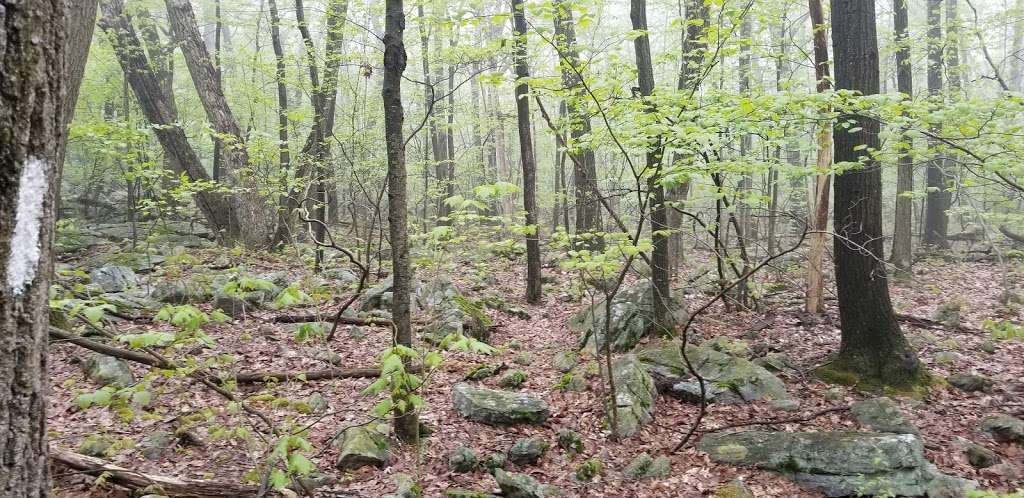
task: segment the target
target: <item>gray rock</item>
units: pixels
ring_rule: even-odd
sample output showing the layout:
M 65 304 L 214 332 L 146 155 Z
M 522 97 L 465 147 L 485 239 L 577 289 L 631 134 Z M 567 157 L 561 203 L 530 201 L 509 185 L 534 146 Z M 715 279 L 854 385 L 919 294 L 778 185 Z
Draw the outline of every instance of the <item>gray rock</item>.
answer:
M 319 413 L 325 411 L 329 407 L 328 403 L 321 393 L 317 392 L 313 392 L 309 397 L 306 402 L 313 413 Z
M 104 292 L 120 292 L 130 288 L 137 287 L 140 283 L 140 279 L 130 267 L 111 265 L 98 268 L 89 273 L 91 282 L 97 284 L 102 288 Z
M 319 488 L 333 485 L 337 483 L 337 478 L 333 476 L 326 474 L 315 472 L 305 476 L 297 476 L 292 478 L 298 482 L 293 482 L 286 487 L 297 492 L 313 491 Z
M 549 414 L 549 408 L 545 401 L 525 393 L 516 393 L 475 387 L 465 383 L 460 383 L 453 387 L 453 400 L 456 411 L 462 416 L 468 419 L 492 425 L 508 425 L 522 423 L 539 424 L 546 420 Z
M 502 496 L 506 498 L 546 498 L 560 495 L 560 491 L 556 487 L 541 484 L 532 477 L 526 474 L 506 472 L 501 469 L 495 469 L 493 476 L 502 492 Z
M 919 429 L 909 422 L 893 400 L 886 397 L 881 397 L 858 401 L 851 405 L 851 413 L 860 424 L 874 431 L 902 434 L 920 434 Z
M 227 315 L 233 318 L 243 318 L 247 312 L 256 308 L 242 298 L 222 293 L 218 293 L 214 298 L 213 305 L 213 309 L 219 309 Z
M 996 453 L 978 444 L 968 441 L 964 441 L 963 446 L 969 462 L 974 468 L 985 468 L 993 466 L 999 462 L 999 458 Z
M 158 282 L 151 293 L 151 297 L 157 301 L 164 303 L 175 304 L 180 304 L 197 303 L 209 301 L 213 296 L 209 287 L 194 280 L 170 280 Z
M 83 364 L 84 370 L 89 379 L 97 383 L 102 386 L 111 386 L 121 388 L 127 387 L 135 384 L 136 380 L 127 362 L 121 359 L 97 353 L 88 358 Z
M 337 366 L 342 364 L 344 361 L 340 354 L 329 349 L 323 348 L 314 351 L 312 357 L 313 359 Z
M 972 374 L 961 374 L 949 375 L 946 379 L 949 384 L 963 391 L 968 392 L 984 391 L 989 389 L 993 384 L 992 380 L 983 376 Z
M 113 441 L 109 437 L 92 435 L 86 438 L 80 445 L 78 449 L 78 452 L 84 455 L 95 457 L 103 457 L 107 456 L 108 452 L 113 445 Z
M 743 481 L 737 479 L 718 487 L 713 494 L 714 498 L 756 498 Z
M 934 356 L 935 362 L 942 365 L 951 365 L 956 363 L 960 360 L 960 356 L 958 353 L 951 351 L 941 351 Z
M 1005 414 L 994 414 L 985 417 L 981 422 L 982 430 L 992 435 L 996 441 L 1005 443 L 1009 442 L 1024 443 L 1024 420 Z
M 549 442 L 537 437 L 525 437 L 517 440 L 508 451 L 508 461 L 520 466 L 533 465 L 540 459 L 547 450 L 549 446 Z
M 750 431 L 724 434 L 707 434 L 699 446 L 717 462 L 748 465 L 788 473 L 797 483 L 820 490 L 827 496 L 872 495 L 880 494 L 918 496 L 925 494 L 934 481 L 941 478 L 947 485 L 956 479 L 940 475 L 924 458 L 922 441 L 917 435 L 849 432 L 811 432 L 801 433 Z
M 394 475 L 396 490 L 393 494 L 382 495 L 382 498 L 418 498 L 422 496 L 422 487 L 416 482 L 412 476 L 404 473 L 398 473 Z
M 394 283 L 393 276 L 390 276 L 373 287 L 366 290 L 362 298 L 361 311 L 368 311 L 374 309 L 383 309 L 390 306 Z
M 662 456 L 655 459 L 646 453 L 642 453 L 633 459 L 623 470 L 623 474 L 627 479 L 636 481 L 649 478 L 663 478 L 668 476 L 671 471 L 671 462 L 667 457 Z
M 628 355 L 615 360 L 612 366 L 613 377 L 615 385 L 615 421 L 618 425 L 613 428 L 619 438 L 625 438 L 634 435 L 642 425 L 646 424 L 653 420 L 654 399 L 657 393 L 653 380 L 638 359 L 633 355 Z M 612 420 L 609 415 L 608 420 L 609 427 L 612 427 Z
M 748 360 L 703 347 L 690 345 L 687 348 L 687 355 L 691 363 L 705 381 L 705 390 L 710 393 L 709 401 L 719 403 L 729 403 L 760 400 L 775 400 L 791 398 L 782 381 L 772 373 Z M 651 373 L 659 378 L 658 387 L 670 390 L 680 382 L 690 382 L 679 387 L 681 391 L 692 393 L 694 402 L 700 400 L 696 379 L 692 379 L 683 360 L 679 341 L 671 341 L 639 351 L 637 355 Z
M 499 378 L 498 383 L 500 387 L 511 389 L 518 389 L 526 381 L 526 375 L 523 371 L 517 370 L 512 370 L 505 373 Z
M 654 327 L 653 288 L 650 280 L 644 280 L 617 293 L 612 300 L 609 324 L 605 325 L 606 305 L 604 300 L 584 309 L 568 321 L 570 329 L 581 334 L 580 347 L 592 352 L 603 350 L 605 329 L 611 338 L 610 344 L 613 351 L 628 351 L 634 348 L 640 340 L 652 332 Z M 685 311 L 680 300 L 674 299 L 670 306 L 673 321 L 679 323 L 685 319 Z
M 800 402 L 795 399 L 782 399 L 780 400 L 771 400 L 771 406 L 775 409 L 782 411 L 792 412 L 800 410 Z
M 505 453 L 491 453 L 484 461 L 484 466 L 490 471 L 497 469 L 504 469 L 507 464 L 507 457 Z
M 390 457 L 389 451 L 388 430 L 386 424 L 379 424 L 375 426 L 363 426 L 351 427 L 345 430 L 341 437 L 336 440 L 335 444 L 342 450 L 336 465 L 339 470 L 354 470 L 366 466 L 374 466 L 382 468 L 388 465 Z
M 775 352 L 769 352 L 762 357 L 757 358 L 753 360 L 754 364 L 755 364 L 773 372 L 788 373 L 795 373 L 796 371 L 792 366 L 789 357 L 785 353 Z
M 571 454 L 578 454 L 583 452 L 584 444 L 580 435 L 580 434 L 572 430 L 563 428 L 558 431 L 558 446 Z
M 572 370 L 578 362 L 578 354 L 572 351 L 564 351 L 555 355 L 552 361 L 552 364 L 559 372 L 566 373 Z
M 474 471 L 479 463 L 477 454 L 473 449 L 466 447 L 458 447 L 449 455 L 448 460 L 449 469 L 453 472 L 458 473 L 464 473 Z
M 138 311 L 157 311 L 162 304 L 152 299 L 147 295 L 146 291 L 140 288 L 133 288 L 118 292 L 101 294 L 98 298 L 104 302 L 113 305 L 120 313 L 130 313 Z
M 743 358 L 750 358 L 751 354 L 751 349 L 748 342 L 740 339 L 734 339 L 724 336 L 717 336 L 702 343 L 701 347 L 706 348 L 726 354 Z
M 144 458 L 151 460 L 157 460 L 163 455 L 165 451 L 175 445 L 175 438 L 173 434 L 167 431 L 159 430 L 149 434 L 142 439 L 141 444 L 141 452 Z
M 488 364 L 482 364 L 484 365 L 479 365 L 471 369 L 464 378 L 466 380 L 475 380 L 477 381 L 485 379 L 494 375 L 502 368 L 502 365 Z
M 419 306 L 424 309 L 430 309 L 448 302 L 454 297 L 462 295 L 460 291 L 456 288 L 449 277 L 444 275 L 440 275 L 432 279 L 419 287 L 416 291 L 416 301 Z

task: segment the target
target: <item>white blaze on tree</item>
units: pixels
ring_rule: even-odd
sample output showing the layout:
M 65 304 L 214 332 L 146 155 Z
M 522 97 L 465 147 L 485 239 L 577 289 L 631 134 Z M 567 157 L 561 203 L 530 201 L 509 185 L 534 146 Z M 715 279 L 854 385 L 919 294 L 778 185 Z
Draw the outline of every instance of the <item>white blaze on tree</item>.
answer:
M 20 295 L 34 280 L 41 254 L 40 249 L 41 222 L 44 214 L 44 203 L 49 187 L 46 177 L 47 165 L 46 160 L 33 157 L 28 160 L 23 167 L 19 181 L 15 228 L 11 238 L 10 253 L 7 264 L 7 285 L 14 295 Z

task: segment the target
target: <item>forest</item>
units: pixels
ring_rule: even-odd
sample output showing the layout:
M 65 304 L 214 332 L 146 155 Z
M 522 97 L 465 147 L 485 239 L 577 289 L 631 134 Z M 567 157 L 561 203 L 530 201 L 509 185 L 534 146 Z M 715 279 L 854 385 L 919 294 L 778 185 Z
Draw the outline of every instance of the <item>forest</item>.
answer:
M 71 497 L 716 497 L 928 496 L 934 498 L 1023 498 L 1024 488 L 1024 0 L 0 0 L 0 498 Z

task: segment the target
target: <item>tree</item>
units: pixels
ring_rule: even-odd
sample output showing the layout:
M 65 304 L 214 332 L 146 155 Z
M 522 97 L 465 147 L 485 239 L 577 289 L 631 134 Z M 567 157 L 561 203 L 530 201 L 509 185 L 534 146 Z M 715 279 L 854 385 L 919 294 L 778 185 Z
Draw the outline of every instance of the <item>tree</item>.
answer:
M 937 155 L 929 161 L 927 169 L 927 193 L 924 217 L 924 244 L 942 247 L 947 247 L 948 221 L 947 213 L 951 200 L 951 193 L 947 191 L 947 176 L 945 172 L 945 161 L 941 156 Z M 927 83 L 929 96 L 941 102 L 943 78 L 942 74 L 943 60 L 941 13 L 943 0 L 927 0 L 927 11 L 928 30 L 927 35 Z M 930 144 L 933 148 L 940 144 L 933 139 Z
M 815 186 L 808 223 L 811 239 L 808 260 L 808 279 L 805 308 L 808 313 L 824 313 L 824 268 L 823 263 L 825 248 L 831 181 L 828 172 L 832 165 L 832 152 L 833 136 L 831 125 L 825 122 L 817 134 L 818 149 L 817 153 Z M 815 79 L 819 93 L 828 91 L 831 86 L 828 62 L 827 31 L 822 10 L 821 0 L 809 0 L 809 10 L 813 36 Z M 831 111 L 826 107 L 825 112 Z
M 541 259 L 539 239 L 538 212 L 536 201 L 536 164 L 531 133 L 528 78 L 529 72 L 527 61 L 527 25 L 523 0 L 512 0 L 511 4 L 513 19 L 515 59 L 515 68 L 517 79 L 515 90 L 521 160 L 523 173 L 523 201 L 526 215 L 527 277 L 526 298 L 529 303 L 539 303 L 542 293 L 541 270 Z
M 576 38 L 571 5 L 562 0 L 554 0 L 554 26 L 563 86 L 569 94 L 567 100 L 570 128 L 569 154 L 573 156 L 576 211 L 575 229 L 577 234 L 600 231 L 602 227 L 601 205 L 599 199 L 595 155 L 591 148 L 580 149 L 579 140 L 592 132 L 590 118 L 585 103 L 587 97 L 582 86 L 580 57 L 576 45 Z M 599 239 L 592 240 L 592 247 L 600 247 Z
M 4 261 L 0 275 L 0 343 L 5 345 L 0 361 L 0 413 L 4 413 L 0 436 L 0 496 L 43 497 L 51 493 L 45 426 L 48 308 L 55 199 L 60 178 L 69 106 L 64 96 L 77 95 L 88 51 L 95 4 L 87 1 L 79 2 L 70 10 L 65 2 L 2 0 L 0 6 L 5 21 L 0 44 L 0 260 Z
M 924 371 L 901 331 L 893 312 L 882 254 L 883 244 L 881 217 L 881 166 L 869 153 L 880 148 L 879 134 L 880 124 L 876 119 L 860 115 L 844 114 L 836 123 L 834 134 L 834 156 L 837 162 L 860 163 L 859 167 L 847 170 L 835 177 L 834 220 L 836 235 L 834 242 L 836 280 L 841 324 L 841 343 L 838 356 L 823 372 L 851 372 L 865 385 L 912 386 L 923 377 Z M 835 84 L 837 89 L 854 91 L 866 96 L 879 93 L 879 75 L 874 3 L 857 0 L 832 0 L 832 17 L 844 21 L 833 24 L 832 40 L 835 53 Z M 851 121 L 852 128 L 843 127 Z
M 393 286 L 392 318 L 395 328 L 395 342 L 401 346 L 412 347 L 412 334 L 410 310 L 410 297 L 412 274 L 409 255 L 407 212 L 407 176 L 405 159 L 404 122 L 404 113 L 401 95 L 401 80 L 407 64 L 407 57 L 404 45 L 405 18 L 402 0 L 386 0 L 384 47 L 384 72 L 382 90 L 384 110 L 388 190 L 388 218 L 392 257 Z M 395 434 L 402 440 L 411 441 L 418 439 L 418 421 L 414 410 L 407 405 L 405 410 L 396 410 L 394 421 Z
M 650 207 L 651 228 L 653 247 L 651 258 L 651 271 L 653 284 L 654 320 L 657 328 L 670 328 L 670 316 L 669 303 L 671 298 L 670 283 L 669 241 L 665 199 L 665 189 L 662 183 L 661 158 L 662 147 L 659 139 L 657 144 L 649 147 L 645 157 L 645 169 L 648 175 L 648 188 L 651 192 Z M 645 99 L 653 95 L 655 83 L 649 42 L 645 0 L 631 0 L 630 16 L 633 30 L 641 34 L 633 39 L 640 97 Z M 648 111 L 653 111 L 648 102 Z
M 909 271 L 912 264 L 912 224 L 913 200 L 909 195 L 914 191 L 913 170 L 913 160 L 908 151 L 913 147 L 909 143 L 903 143 L 899 159 L 893 240 L 890 261 L 899 271 Z M 897 49 L 895 56 L 897 75 L 897 90 L 909 100 L 913 98 L 912 69 L 910 62 L 910 48 L 908 36 L 908 17 L 907 0 L 893 0 L 895 42 Z M 910 142 L 909 135 L 903 135 L 902 141 Z

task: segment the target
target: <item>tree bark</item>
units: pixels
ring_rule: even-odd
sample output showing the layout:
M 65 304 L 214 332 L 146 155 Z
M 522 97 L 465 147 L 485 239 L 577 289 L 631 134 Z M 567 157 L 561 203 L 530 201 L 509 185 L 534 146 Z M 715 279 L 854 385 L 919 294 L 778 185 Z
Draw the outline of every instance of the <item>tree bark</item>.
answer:
M 808 227 L 811 232 L 808 260 L 807 292 L 805 302 L 805 310 L 809 313 L 819 314 L 824 312 L 824 256 L 826 243 L 831 180 L 828 172 L 832 164 L 833 135 L 830 123 L 824 123 L 817 136 L 818 148 L 816 167 L 815 190 L 813 194 L 812 208 L 808 221 Z M 826 92 L 831 86 L 829 79 L 827 29 L 822 11 L 821 0 L 809 0 L 809 8 L 813 37 L 815 77 L 818 92 Z M 822 110 L 828 113 L 829 107 Z
M 947 178 L 944 158 L 936 154 L 929 163 L 927 169 L 927 192 L 924 222 L 924 244 L 947 248 L 948 218 L 946 212 L 950 209 L 951 193 L 947 191 Z M 942 0 L 927 0 L 927 14 L 928 30 L 927 34 L 928 56 L 927 80 L 929 96 L 939 102 L 942 98 L 942 77 L 943 59 L 941 13 Z M 935 149 L 941 144 L 933 139 L 929 145 Z
M 881 218 L 881 166 L 867 154 L 880 148 L 878 120 L 864 116 L 846 115 L 840 121 L 853 119 L 860 130 L 852 133 L 848 129 L 838 128 L 835 133 L 835 159 L 844 162 L 862 162 L 863 167 L 846 171 L 836 176 L 834 225 L 837 235 L 834 241 L 835 265 L 841 325 L 841 343 L 839 353 L 829 370 L 853 372 L 866 385 L 912 386 L 922 379 L 923 369 L 901 331 L 893 312 L 883 258 L 883 243 Z M 860 0 L 832 0 L 832 17 L 844 21 L 833 25 L 832 41 L 835 52 L 835 83 L 837 88 L 857 91 L 864 95 L 873 95 L 879 92 L 879 75 L 874 3 Z
M 512 0 L 511 4 L 513 20 L 514 55 L 517 80 L 515 90 L 521 163 L 523 174 L 523 200 L 525 212 L 527 259 L 526 294 L 527 303 L 535 304 L 539 302 L 542 296 L 541 267 L 541 259 L 539 239 L 538 210 L 536 203 L 536 163 L 532 141 L 528 85 L 529 71 L 527 61 L 527 26 L 524 0 Z
M 48 308 L 55 198 L 61 168 L 58 161 L 66 138 L 66 109 L 72 105 L 65 100 L 66 93 L 77 93 L 66 63 L 73 67 L 80 62 L 68 59 L 81 52 L 66 46 L 66 3 L 62 0 L 0 0 L 0 117 L 0 262 L 0 344 L 3 350 L 0 362 L 0 496 L 31 498 L 49 496 L 51 491 L 46 442 L 46 381 Z
M 910 196 L 914 190 L 913 173 L 913 160 L 909 152 L 912 148 L 911 139 L 906 133 L 899 139 L 907 143 L 901 147 L 897 176 L 897 194 L 895 204 L 895 216 L 892 251 L 890 261 L 899 271 L 908 272 L 912 264 L 912 229 L 913 201 Z M 908 17 L 907 0 L 893 0 L 895 42 L 898 48 L 895 55 L 897 75 L 897 90 L 909 100 L 913 98 L 912 71 L 908 33 Z
M 662 184 L 661 153 L 663 149 L 658 138 L 656 143 L 648 146 L 648 150 L 645 156 L 645 169 L 649 172 L 648 188 L 651 193 L 650 205 L 651 229 L 653 248 L 651 258 L 651 266 L 655 327 L 659 330 L 671 330 L 669 303 L 671 299 L 670 280 L 669 243 L 665 201 L 665 190 Z M 645 100 L 653 94 L 655 85 L 649 40 L 645 0 L 631 0 L 630 16 L 633 31 L 642 33 L 634 38 L 634 50 L 638 77 L 639 95 Z M 650 102 L 645 102 L 646 112 L 653 112 Z
M 579 141 L 585 136 L 591 133 L 590 119 L 584 101 L 588 98 L 584 93 L 578 71 L 582 71 L 578 52 L 571 4 L 562 0 L 554 0 L 554 26 L 559 54 L 559 63 L 563 86 L 569 93 L 567 100 L 570 127 L 569 154 L 575 156 L 574 165 L 574 175 L 576 210 L 575 230 L 577 235 L 593 232 L 599 232 L 603 229 L 600 203 L 597 198 L 598 186 L 595 154 L 591 147 L 581 148 Z M 603 246 L 600 239 L 596 237 L 587 245 L 594 249 Z
M 175 108 L 167 101 L 165 92 L 145 56 L 139 39 L 131 23 L 131 18 L 124 13 L 123 0 L 102 0 L 100 5 L 102 13 L 99 25 L 107 34 L 125 76 L 133 90 L 144 114 L 149 122 L 155 125 L 153 131 L 169 159 L 169 163 L 177 174 L 185 173 L 192 181 L 201 182 L 211 181 L 185 134 L 179 125 Z M 197 205 L 212 230 L 222 241 L 228 243 L 239 240 L 241 223 L 230 195 L 203 191 L 199 191 L 194 196 Z
M 412 332 L 410 316 L 410 297 L 412 273 L 409 257 L 407 217 L 407 177 L 403 131 L 404 113 L 401 96 L 401 79 L 406 67 L 407 59 L 403 38 L 405 26 L 405 18 L 402 0 L 386 0 L 384 47 L 384 69 L 382 96 L 384 106 L 385 136 L 387 153 L 388 205 L 389 232 L 391 245 L 394 288 L 392 306 L 392 319 L 395 325 L 395 342 L 406 347 L 412 347 Z M 405 410 L 396 411 L 394 422 L 395 433 L 401 440 L 412 441 L 418 440 L 418 421 L 415 411 L 410 407 Z

